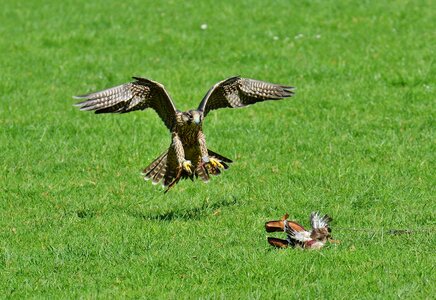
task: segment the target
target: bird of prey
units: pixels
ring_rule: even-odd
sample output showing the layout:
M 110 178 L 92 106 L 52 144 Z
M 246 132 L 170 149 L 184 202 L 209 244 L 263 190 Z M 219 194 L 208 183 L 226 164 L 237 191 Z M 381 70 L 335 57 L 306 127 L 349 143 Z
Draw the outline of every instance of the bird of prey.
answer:
M 221 108 L 237 108 L 268 100 L 279 100 L 294 95 L 293 87 L 235 76 L 224 80 L 217 83 L 209 89 L 197 108 L 183 112 L 177 110 L 171 98 L 163 85 L 153 80 L 137 77 L 133 77 L 134 81 L 104 90 L 84 95 L 73 97 L 83 101 L 76 104 L 83 111 L 93 111 L 97 114 L 104 113 L 123 113 L 150 108 L 154 109 L 171 133 L 171 143 L 169 148 L 144 169 L 143 173 L 146 180 L 151 179 L 153 184 L 161 183 L 168 190 L 182 179 L 200 177 L 203 181 L 208 182 L 210 175 L 219 175 L 222 169 L 227 169 L 232 161 L 225 157 L 212 151 L 207 148 L 205 136 L 202 130 L 203 121 L 210 111 Z
M 327 215 L 322 216 L 317 212 L 312 212 L 310 216 L 311 230 L 306 230 L 303 226 L 296 222 L 287 220 L 288 214 L 284 215 L 281 220 L 275 221 L 270 221 L 265 224 L 265 228 L 267 232 L 283 231 L 287 233 L 287 239 L 285 240 L 277 238 L 269 237 L 268 242 L 272 245 L 279 248 L 295 247 L 299 247 L 307 249 L 320 249 L 325 245 L 327 241 L 334 242 L 337 242 L 331 239 L 331 230 L 328 223 L 332 221 L 332 218 Z

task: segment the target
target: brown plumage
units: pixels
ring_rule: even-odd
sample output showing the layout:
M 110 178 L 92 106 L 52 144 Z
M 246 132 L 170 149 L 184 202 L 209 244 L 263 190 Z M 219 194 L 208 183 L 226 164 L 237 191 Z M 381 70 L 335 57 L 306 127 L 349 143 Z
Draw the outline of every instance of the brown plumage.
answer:
M 81 110 L 94 111 L 98 114 L 103 113 L 123 113 L 150 108 L 154 109 L 172 134 L 172 140 L 168 150 L 163 153 L 148 166 L 143 171 L 145 179 L 150 179 L 153 184 L 162 183 L 168 190 L 182 179 L 199 177 L 207 183 L 210 175 L 219 175 L 222 169 L 227 169 L 232 161 L 225 157 L 207 149 L 205 137 L 202 131 L 203 118 L 212 110 L 227 107 L 232 108 L 243 107 L 267 100 L 277 100 L 293 96 L 293 87 L 269 83 L 252 79 L 232 77 L 217 83 L 208 91 L 197 109 L 184 112 L 177 110 L 163 85 L 157 82 L 148 79 L 133 77 L 135 81 L 97 92 L 74 97 L 85 100 L 76 104 Z
M 332 218 L 327 215 L 322 216 L 317 212 L 313 212 L 310 216 L 311 230 L 306 230 L 303 226 L 296 222 L 287 220 L 288 214 L 284 215 L 281 220 L 265 222 L 265 228 L 267 232 L 283 231 L 287 233 L 287 240 L 283 239 L 268 237 L 268 242 L 273 246 L 280 248 L 286 248 L 290 246 L 311 249 L 321 249 L 327 241 L 335 241 L 331 239 L 331 230 L 328 223 L 332 221 Z

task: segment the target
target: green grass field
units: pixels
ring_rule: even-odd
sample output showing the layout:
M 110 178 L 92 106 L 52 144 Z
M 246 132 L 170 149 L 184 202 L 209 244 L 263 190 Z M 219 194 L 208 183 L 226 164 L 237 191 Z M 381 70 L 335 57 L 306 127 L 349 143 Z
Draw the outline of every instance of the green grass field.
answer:
M 354 299 L 433 298 L 436 293 L 435 110 L 435 4 L 431 1 L 268 1 L 203 1 L 199 3 L 140 1 L 8 1 L 2 1 L 0 37 L 0 298 L 226 298 L 230 299 L 307 298 Z M 152 110 L 121 115 L 97 115 L 76 110 L 72 96 L 128 82 L 131 76 L 145 76 L 165 84 L 180 110 L 195 108 L 208 89 L 219 80 L 236 75 L 297 86 L 297 96 L 286 101 L 261 103 L 245 109 L 213 111 L 203 125 L 211 149 L 236 161 L 223 176 L 213 178 L 210 183 L 183 181 L 167 194 L 142 179 L 139 172 L 170 145 L 170 138 L 164 125 Z M 264 222 L 281 217 L 285 213 L 307 225 L 309 213 L 315 209 L 333 216 L 333 237 L 342 241 L 340 245 L 330 245 L 320 251 L 274 250 L 267 244 Z M 389 235 L 391 229 L 414 230 L 409 234 Z

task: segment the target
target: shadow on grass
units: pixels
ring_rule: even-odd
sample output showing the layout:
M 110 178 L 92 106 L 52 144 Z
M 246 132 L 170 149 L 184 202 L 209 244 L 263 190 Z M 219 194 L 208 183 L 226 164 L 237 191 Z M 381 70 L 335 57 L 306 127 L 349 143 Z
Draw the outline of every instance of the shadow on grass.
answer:
M 171 221 L 176 220 L 197 220 L 203 217 L 214 213 L 218 209 L 224 207 L 228 207 L 238 205 L 238 200 L 233 195 L 230 199 L 224 199 L 220 201 L 211 203 L 206 201 L 200 206 L 182 210 L 172 210 L 165 212 L 155 214 L 151 213 L 144 213 L 136 211 L 130 211 L 129 214 L 135 217 L 144 219 L 145 220 Z
M 76 215 L 81 219 L 91 218 L 95 216 L 96 212 L 90 209 L 86 208 L 84 209 L 80 209 L 76 211 Z

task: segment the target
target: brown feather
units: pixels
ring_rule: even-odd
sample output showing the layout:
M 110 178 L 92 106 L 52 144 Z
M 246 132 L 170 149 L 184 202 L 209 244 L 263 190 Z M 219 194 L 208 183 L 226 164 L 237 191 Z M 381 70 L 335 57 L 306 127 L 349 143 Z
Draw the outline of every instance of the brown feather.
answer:
M 147 176 L 149 180 L 152 176 L 148 177 L 148 174 L 158 165 L 161 161 L 162 160 L 166 157 L 168 151 L 166 151 L 163 153 L 157 158 L 148 166 L 144 169 L 142 173 L 145 175 L 146 178 Z
M 196 175 L 201 178 L 204 182 L 208 182 L 209 180 L 209 176 L 207 172 L 207 171 L 204 166 L 200 164 L 197 168 L 196 171 Z
M 244 107 L 259 102 L 270 100 L 278 100 L 289 97 L 294 96 L 294 87 L 282 85 L 246 78 L 237 77 L 232 77 L 217 83 L 208 91 L 202 100 L 197 110 L 203 111 L 204 117 L 212 110 L 226 107 L 233 108 Z
M 137 110 L 143 110 L 147 108 L 151 108 L 155 110 L 159 116 L 170 131 L 174 124 L 176 109 L 169 95 L 162 84 L 145 78 L 133 77 L 135 81 L 127 83 L 101 91 L 73 97 L 77 99 L 83 99 L 85 100 L 76 104 L 81 110 L 94 111 L 98 114 L 103 113 L 125 113 Z

